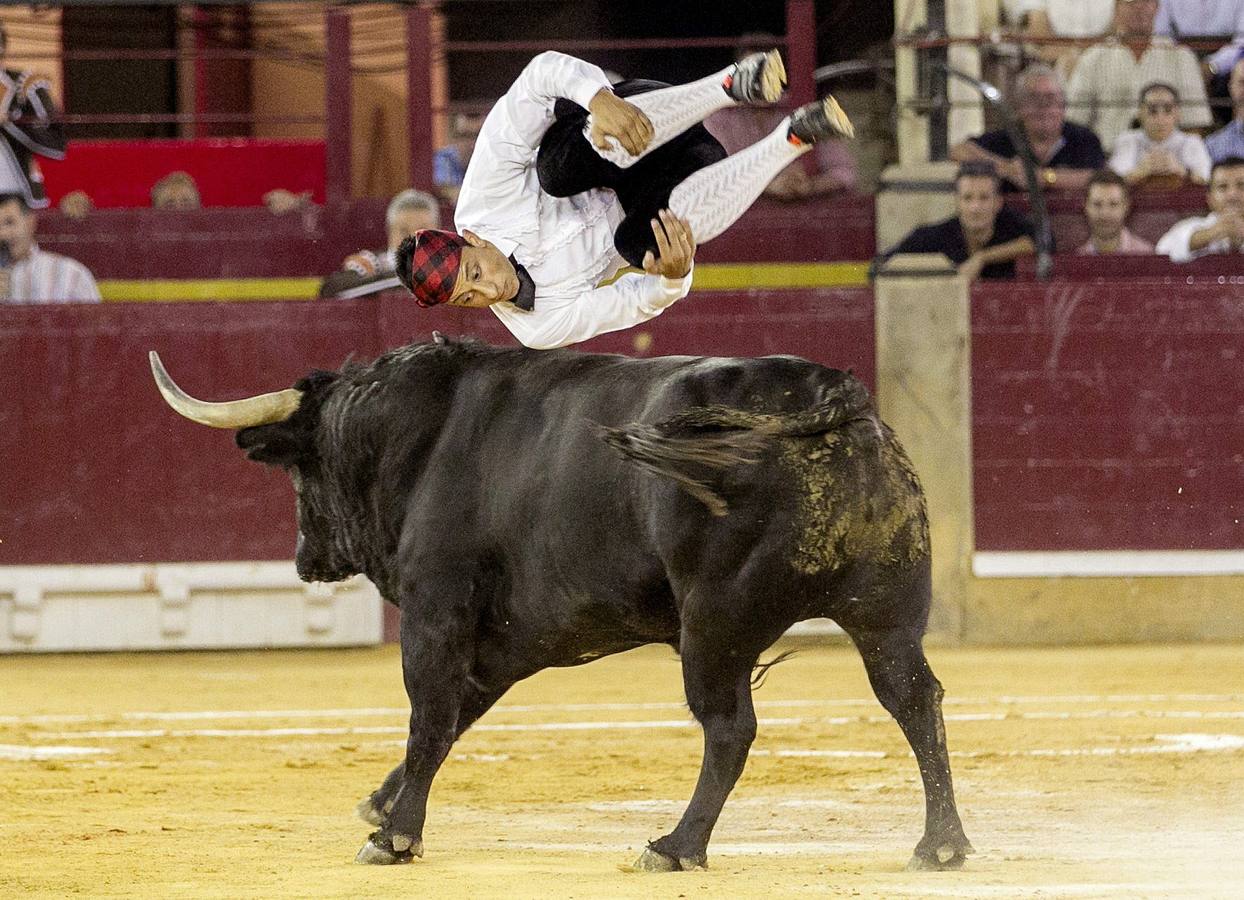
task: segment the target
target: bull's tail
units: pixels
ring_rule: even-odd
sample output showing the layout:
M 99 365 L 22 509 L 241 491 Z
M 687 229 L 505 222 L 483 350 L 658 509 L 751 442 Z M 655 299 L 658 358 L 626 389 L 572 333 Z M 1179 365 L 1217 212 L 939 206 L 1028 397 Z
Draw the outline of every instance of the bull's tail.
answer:
M 831 431 L 870 412 L 872 403 L 863 384 L 850 376 L 824 393 L 819 403 L 805 410 L 786 413 L 757 413 L 724 406 L 695 407 L 653 425 L 634 423 L 619 427 L 601 427 L 600 434 L 607 443 L 642 469 L 672 480 L 707 507 L 714 516 L 724 516 L 728 510 L 727 502 L 714 487 L 720 473 L 735 466 L 758 462 L 764 448 L 773 437 L 809 436 Z

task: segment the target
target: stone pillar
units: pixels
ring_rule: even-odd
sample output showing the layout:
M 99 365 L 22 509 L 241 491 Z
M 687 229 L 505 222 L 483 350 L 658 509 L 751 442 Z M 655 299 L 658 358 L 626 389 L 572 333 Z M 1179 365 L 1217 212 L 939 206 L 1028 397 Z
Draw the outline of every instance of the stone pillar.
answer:
M 929 631 L 948 643 L 961 641 L 974 545 L 971 440 L 969 285 L 942 254 L 905 254 L 893 258 L 878 273 L 875 283 L 876 383 L 880 414 L 904 445 L 920 477 L 926 493 L 931 527 L 933 602 Z
M 897 112 L 896 137 L 900 166 L 924 162 L 929 159 L 929 125 L 927 116 L 915 110 L 911 103 L 918 97 L 917 50 L 899 46 L 895 51 L 896 73 L 896 106 Z M 895 37 L 904 37 L 923 27 L 927 20 L 926 0 L 894 0 L 895 20 Z
M 958 78 L 950 78 L 947 85 L 948 95 L 952 105 L 948 119 L 948 147 L 952 147 L 970 137 L 981 134 L 984 130 L 983 100 L 976 88 Z M 980 13 L 977 0 L 946 0 L 947 34 L 953 38 L 974 38 L 980 35 Z M 978 79 L 982 76 L 981 56 L 978 46 L 968 43 L 957 43 L 948 48 L 948 64 L 953 69 Z
M 915 227 L 948 218 L 955 214 L 954 193 L 954 178 L 958 164 L 943 161 L 934 163 L 925 162 L 887 167 L 883 172 L 877 189 L 875 210 L 876 248 L 881 252 L 893 246 Z

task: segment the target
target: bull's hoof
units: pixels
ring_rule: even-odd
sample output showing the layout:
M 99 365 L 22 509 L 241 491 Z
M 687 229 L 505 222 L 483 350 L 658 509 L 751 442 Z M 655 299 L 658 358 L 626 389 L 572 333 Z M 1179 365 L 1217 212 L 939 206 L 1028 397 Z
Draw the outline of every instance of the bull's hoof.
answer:
M 973 851 L 971 844 L 965 840 L 959 841 L 947 840 L 934 846 L 926 847 L 918 846 L 907 866 L 907 871 L 944 871 L 961 869 L 965 863 L 966 855 Z
M 633 871 L 646 872 L 657 872 L 690 871 L 696 869 L 707 869 L 707 863 L 706 858 L 697 859 L 689 858 L 675 858 L 664 854 L 648 846 L 644 851 L 633 866 Z
M 423 843 L 400 835 L 387 838 L 378 832 L 372 835 L 356 856 L 355 862 L 359 864 L 376 865 L 390 865 L 408 863 L 416 856 L 423 857 Z
M 356 815 L 365 822 L 374 826 L 380 826 L 383 821 L 383 817 L 380 811 L 374 804 L 370 796 L 360 801 L 356 807 Z

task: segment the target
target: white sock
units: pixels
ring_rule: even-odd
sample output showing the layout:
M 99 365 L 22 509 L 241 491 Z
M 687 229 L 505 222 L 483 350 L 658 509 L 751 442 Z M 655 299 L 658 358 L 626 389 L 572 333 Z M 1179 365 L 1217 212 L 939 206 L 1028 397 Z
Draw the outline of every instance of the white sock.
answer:
M 734 70 L 733 65 L 715 74 L 687 84 L 668 87 L 624 98 L 647 115 L 654 129 L 653 137 L 640 156 L 632 156 L 613 137 L 607 138 L 612 148 L 604 151 L 592 144 L 597 153 L 603 158 L 622 168 L 626 168 L 719 109 L 736 104 L 723 87 L 723 80 Z M 590 144 L 593 118 L 589 113 L 583 132 Z
M 788 140 L 789 117 L 766 137 L 737 153 L 693 173 L 676 187 L 671 194 L 669 208 L 678 216 L 687 220 L 696 243 L 701 244 L 722 233 L 742 215 L 780 171 L 811 148 L 810 144 L 795 145 Z

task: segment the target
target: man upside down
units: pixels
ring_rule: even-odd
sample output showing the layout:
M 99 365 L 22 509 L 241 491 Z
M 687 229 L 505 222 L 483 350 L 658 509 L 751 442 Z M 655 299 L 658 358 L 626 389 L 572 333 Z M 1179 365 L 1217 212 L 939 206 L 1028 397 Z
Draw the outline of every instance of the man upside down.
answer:
M 700 123 L 712 112 L 738 103 L 776 103 L 785 85 L 785 71 L 779 52 L 756 53 L 721 71 L 689 84 L 670 86 L 651 81 L 624 81 L 612 87 L 601 68 L 563 54 L 548 51 L 534 58 L 486 117 L 460 191 L 455 217 L 457 232 L 425 229 L 407 238 L 397 250 L 397 275 L 421 306 L 490 307 L 522 344 L 539 350 L 561 347 L 648 321 L 689 292 L 696 244 L 718 236 L 744 213 L 773 177 L 822 138 L 854 135 L 850 122 L 832 96 L 797 109 L 766 137 L 730 157 Z M 641 268 L 603 286 L 625 265 Z

